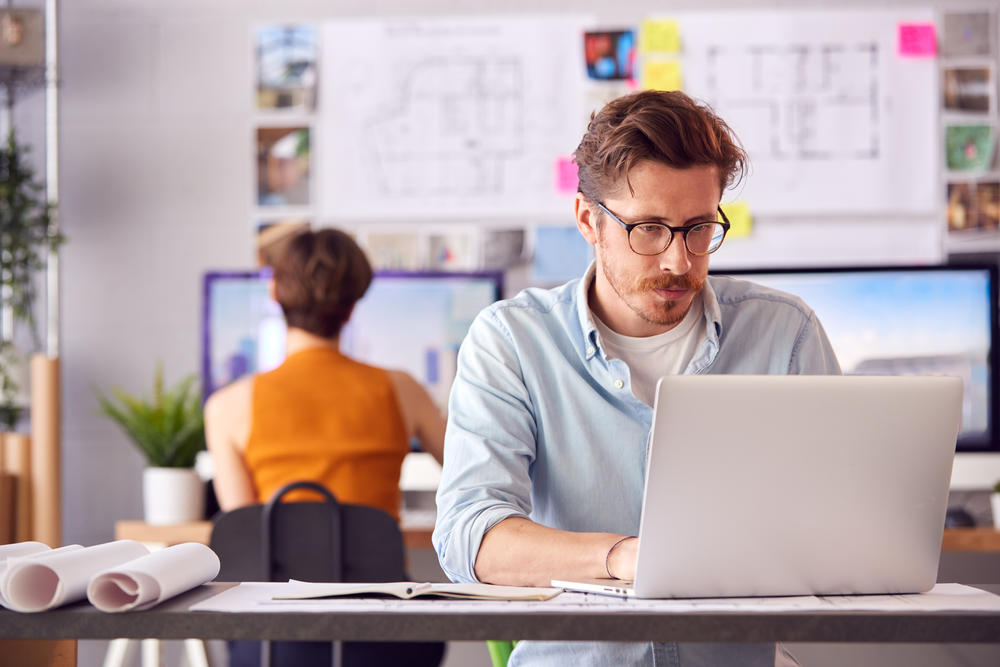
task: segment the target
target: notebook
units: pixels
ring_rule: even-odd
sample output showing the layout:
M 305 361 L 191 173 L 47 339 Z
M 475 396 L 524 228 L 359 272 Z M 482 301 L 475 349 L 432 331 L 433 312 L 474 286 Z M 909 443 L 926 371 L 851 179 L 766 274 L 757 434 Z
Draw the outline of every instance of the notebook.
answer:
M 663 377 L 657 385 L 640 528 L 635 580 L 552 581 L 553 587 L 647 598 L 910 593 L 928 591 L 936 581 L 955 444 L 961 421 L 962 380 L 953 377 L 684 375 Z

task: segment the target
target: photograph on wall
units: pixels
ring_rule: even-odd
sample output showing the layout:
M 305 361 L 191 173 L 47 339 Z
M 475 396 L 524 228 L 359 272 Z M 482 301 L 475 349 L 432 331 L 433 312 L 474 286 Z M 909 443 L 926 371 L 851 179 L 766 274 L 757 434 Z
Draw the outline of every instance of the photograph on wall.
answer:
M 992 66 L 980 67 L 947 67 L 942 70 L 942 94 L 943 110 L 948 111 L 959 112 L 988 113 L 996 107 L 994 102 L 996 88 L 994 83 Z
M 1000 228 L 1000 182 L 994 181 L 976 183 L 975 193 L 974 220 L 976 229 L 994 231 Z
M 259 267 L 272 266 L 281 254 L 289 241 L 300 233 L 309 230 L 310 224 L 308 220 L 292 218 L 263 221 L 257 224 L 254 242 L 256 253 L 256 260 Z
M 970 182 L 947 183 L 947 203 L 946 207 L 948 227 L 948 231 L 962 231 L 970 228 L 972 224 L 973 193 L 975 184 Z
M 305 206 L 310 204 L 310 129 L 306 127 L 261 127 L 256 130 L 257 178 L 257 202 L 259 206 L 271 207 L 290 206 Z
M 603 80 L 627 80 L 633 78 L 633 68 L 635 57 L 635 39 L 633 30 L 616 30 L 614 31 L 588 31 L 584 33 L 584 54 L 587 74 L 590 79 Z
M 945 128 L 945 144 L 947 169 L 955 171 L 983 171 L 988 170 L 992 162 L 995 145 L 995 135 L 993 125 L 950 125 Z
M 506 269 L 522 263 L 525 259 L 526 241 L 525 229 L 489 229 L 482 231 L 482 255 L 480 266 L 486 269 Z
M 972 11 L 970 12 L 945 12 L 943 19 L 943 33 L 941 37 L 941 55 L 945 57 L 976 56 L 991 56 L 991 35 L 993 16 L 989 11 Z
M 258 109 L 309 112 L 315 108 L 317 81 L 317 62 L 318 58 L 317 33 L 315 26 L 297 25 L 272 25 L 259 27 L 255 31 L 256 77 L 256 101 Z
M 373 267 L 377 270 L 389 270 L 414 271 L 423 268 L 425 264 L 423 239 L 418 233 L 384 230 L 366 232 L 362 237 L 362 245 Z
M 985 181 L 981 182 L 950 182 L 947 187 L 947 216 L 949 232 L 994 231 L 1000 229 L 1000 181 Z
M 461 231 L 442 231 L 428 234 L 428 268 L 434 270 L 459 271 L 473 270 L 479 268 L 480 240 L 478 233 L 473 229 Z

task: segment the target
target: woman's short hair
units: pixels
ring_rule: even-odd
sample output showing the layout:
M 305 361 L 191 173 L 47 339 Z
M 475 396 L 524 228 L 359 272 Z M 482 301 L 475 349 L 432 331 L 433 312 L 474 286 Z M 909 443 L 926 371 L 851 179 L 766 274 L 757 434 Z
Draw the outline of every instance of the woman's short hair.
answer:
M 600 201 L 619 189 L 623 176 L 629 191 L 633 192 L 628 176 L 630 170 L 641 161 L 649 160 L 680 169 L 696 166 L 713 165 L 718 167 L 722 191 L 742 178 L 748 165 L 748 157 L 731 128 L 708 107 L 699 103 L 680 91 L 647 91 L 630 94 L 613 100 L 592 116 L 587 129 L 574 155 L 578 167 L 579 191 L 591 201 Z
M 349 235 L 339 230 L 327 228 L 315 231 L 303 231 L 289 240 L 274 264 L 275 296 L 283 311 L 287 324 L 325 338 L 337 337 L 348 319 L 356 302 L 362 298 L 371 283 L 373 275 L 371 266 L 363 251 Z

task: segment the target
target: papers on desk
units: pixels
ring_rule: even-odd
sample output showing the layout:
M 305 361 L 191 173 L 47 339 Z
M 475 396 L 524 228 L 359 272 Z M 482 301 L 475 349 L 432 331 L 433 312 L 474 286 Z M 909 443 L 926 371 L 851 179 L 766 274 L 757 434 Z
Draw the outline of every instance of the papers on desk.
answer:
M 546 601 L 521 601 L 386 599 L 274 599 L 300 588 L 300 583 L 254 583 L 239 584 L 192 606 L 191 611 L 240 612 L 320 612 L 383 613 L 389 611 L 426 612 L 459 611 L 463 613 L 565 613 L 577 610 L 588 612 L 652 613 L 733 612 L 789 612 L 899 611 L 916 612 L 965 611 L 1000 611 L 1000 596 L 961 584 L 939 584 L 927 593 L 902 595 L 828 596 L 810 596 L 759 598 L 675 599 L 628 599 L 599 595 L 567 592 Z
M 550 599 L 563 592 L 560 588 L 537 587 L 503 586 L 478 583 L 442 583 L 396 582 L 374 583 L 320 583 L 304 582 L 292 580 L 289 584 L 296 584 L 293 588 L 283 590 L 273 597 L 277 600 L 299 600 L 322 599 L 342 597 L 386 597 L 390 596 L 400 599 L 407 599 L 421 598 L 477 600 L 503 600 L 538 601 Z
M 0 605 L 18 612 L 40 612 L 87 598 L 102 611 L 114 612 L 148 608 L 163 600 L 213 579 L 219 572 L 219 559 L 208 546 L 192 543 L 176 545 L 151 554 L 145 546 L 132 540 L 121 540 L 88 547 L 73 545 L 53 549 L 36 542 L 0 545 Z

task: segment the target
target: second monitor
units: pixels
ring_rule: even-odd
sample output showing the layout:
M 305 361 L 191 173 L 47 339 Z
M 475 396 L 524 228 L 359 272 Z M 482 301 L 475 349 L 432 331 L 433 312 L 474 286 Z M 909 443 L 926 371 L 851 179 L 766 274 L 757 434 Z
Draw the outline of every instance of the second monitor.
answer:
M 454 375 L 457 351 L 475 315 L 502 296 L 501 273 L 377 272 L 371 286 L 356 308 L 340 337 L 341 350 L 352 358 L 381 367 L 407 371 L 425 386 L 439 405 L 445 406 Z M 212 271 L 204 275 L 202 377 L 205 396 L 246 374 L 273 369 L 284 359 L 285 327 L 280 307 L 270 299 L 267 288 L 270 272 L 265 271 Z

